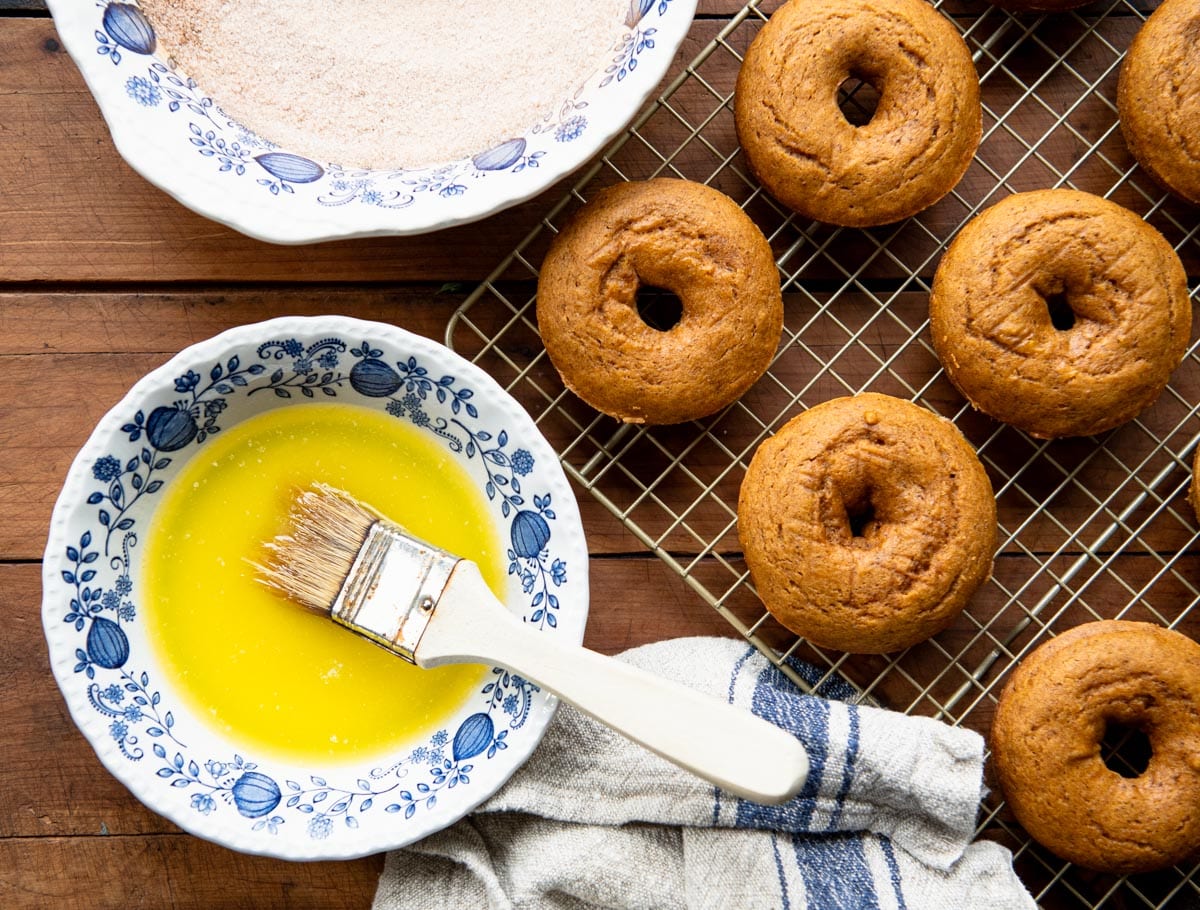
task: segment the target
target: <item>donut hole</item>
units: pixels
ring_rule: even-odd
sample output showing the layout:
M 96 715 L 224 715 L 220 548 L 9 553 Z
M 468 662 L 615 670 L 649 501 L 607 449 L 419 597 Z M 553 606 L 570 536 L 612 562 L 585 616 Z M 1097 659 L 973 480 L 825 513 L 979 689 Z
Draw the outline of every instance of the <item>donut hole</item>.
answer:
M 1067 331 L 1074 327 L 1077 317 L 1065 292 L 1046 294 L 1044 299 L 1053 327 L 1060 331 Z
M 649 327 L 658 331 L 665 332 L 675 327 L 682 320 L 683 308 L 682 300 L 670 290 L 652 286 L 644 285 L 638 288 L 636 299 L 636 307 L 638 315 Z
M 840 533 L 844 535 L 848 533 L 851 545 L 869 545 L 879 529 L 880 521 L 876 491 L 871 483 L 861 481 L 841 490 L 844 514 L 839 516 L 843 522 Z
M 863 127 L 870 123 L 875 116 L 880 98 L 878 86 L 869 76 L 859 70 L 852 70 L 846 79 L 838 86 L 838 106 L 848 123 L 855 127 Z
M 1138 727 L 1115 720 L 1109 719 L 1106 723 L 1104 735 L 1101 741 L 1101 758 L 1107 768 L 1125 778 L 1137 778 L 1145 772 L 1153 755 L 1153 749 L 1148 735 Z
M 868 531 L 876 520 L 874 504 L 868 500 L 847 507 L 847 520 L 851 535 L 855 538 L 866 538 Z

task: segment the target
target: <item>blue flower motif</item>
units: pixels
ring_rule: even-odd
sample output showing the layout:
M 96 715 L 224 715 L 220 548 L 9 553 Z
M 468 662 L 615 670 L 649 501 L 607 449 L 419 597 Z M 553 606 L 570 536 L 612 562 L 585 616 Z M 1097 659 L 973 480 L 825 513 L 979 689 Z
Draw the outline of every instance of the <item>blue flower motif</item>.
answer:
M 295 373 L 302 374 L 312 373 L 312 362 L 308 357 L 303 357 L 295 360 L 293 368 Z
M 180 393 L 186 393 L 191 391 L 198 386 L 201 380 L 200 375 L 192 370 L 189 371 L 175 380 L 175 390 Z
M 555 559 L 551 566 L 551 572 L 552 578 L 555 584 L 560 586 L 566 582 L 566 565 L 564 561 L 560 559 Z
M 119 595 L 124 595 L 129 593 L 132 589 L 132 582 L 128 574 L 122 574 L 115 580 L 114 588 Z
M 311 838 L 316 839 L 324 839 L 328 837 L 332 829 L 332 820 L 327 815 L 318 815 L 311 819 L 308 825 L 308 833 Z
M 394 399 L 388 401 L 386 408 L 387 413 L 395 417 L 403 417 L 406 408 L 402 402 Z
M 128 732 L 128 728 L 126 724 L 120 720 L 116 720 L 110 725 L 109 729 L 110 733 L 115 740 L 119 742 L 124 740 Z
M 283 341 L 282 345 L 284 352 L 287 356 L 296 357 L 303 353 L 304 349 L 300 342 L 294 338 Z
M 567 142 L 572 141 L 579 137 L 587 126 L 587 118 L 581 115 L 577 115 L 562 122 L 558 127 L 555 133 L 555 139 L 559 142 Z
M 510 694 L 502 701 L 502 708 L 505 713 L 509 715 L 514 715 L 517 713 L 518 705 L 518 700 L 516 694 Z
M 338 364 L 338 356 L 336 352 L 332 351 L 326 351 L 319 356 L 317 363 L 323 368 L 328 369 L 334 369 Z
M 130 601 L 126 601 L 120 605 L 118 612 L 119 618 L 125 621 L 132 621 L 136 615 L 136 611 L 134 606 Z
M 514 472 L 519 475 L 523 476 L 527 475 L 533 470 L 534 464 L 534 457 L 526 450 L 522 448 L 516 450 L 511 457 L 511 465 Z
M 124 694 L 120 686 L 114 683 L 110 685 L 101 692 L 101 697 L 105 700 L 114 704 L 119 703 L 123 700 Z
M 428 758 L 429 752 L 428 748 L 422 745 L 415 748 L 410 755 L 410 761 L 415 764 L 423 763 Z
M 216 802 L 210 794 L 197 793 L 192 795 L 191 802 L 192 808 L 206 816 L 216 808 Z
M 226 409 L 226 401 L 222 398 L 216 398 L 206 402 L 204 406 L 205 417 L 215 418 Z
M 443 729 L 437 731 L 431 736 L 430 741 L 433 746 L 438 747 L 445 745 L 449 739 L 447 731 Z
M 109 482 L 118 478 L 121 473 L 121 463 L 114 457 L 110 455 L 106 455 L 97 460 L 92 469 L 93 475 L 96 480 L 103 482 Z
M 157 106 L 161 99 L 161 93 L 157 85 L 139 76 L 132 76 L 126 82 L 125 86 L 126 92 L 129 97 L 145 107 L 152 107 Z
M 116 610 L 119 606 L 120 596 L 115 590 L 111 590 L 104 593 L 101 599 L 101 605 L 103 609 Z
M 143 716 L 142 712 L 139 706 L 132 704 L 125 707 L 122 713 L 125 720 L 131 723 L 135 723 L 141 720 Z
M 377 190 L 365 190 L 360 194 L 359 199 L 362 204 L 373 205 L 379 205 L 383 200 L 383 194 Z
M 408 418 L 413 421 L 413 426 L 426 426 L 430 425 L 430 416 L 421 408 L 418 397 L 414 395 L 406 395 L 404 398 L 404 403 L 408 408 Z
M 535 584 L 535 577 L 532 572 L 525 572 L 522 576 L 522 589 L 524 593 L 528 594 L 532 592 Z
M 447 184 L 438 191 L 439 196 L 446 198 L 463 195 L 466 191 L 466 187 L 459 184 Z

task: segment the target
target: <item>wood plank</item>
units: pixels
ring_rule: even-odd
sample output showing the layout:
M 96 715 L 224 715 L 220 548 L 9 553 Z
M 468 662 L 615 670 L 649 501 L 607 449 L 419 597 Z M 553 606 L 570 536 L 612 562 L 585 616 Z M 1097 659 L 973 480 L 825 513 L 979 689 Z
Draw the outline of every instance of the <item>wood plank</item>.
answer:
M 1142 490 L 1128 479 L 1129 468 L 1140 465 L 1143 482 L 1186 453 L 1200 422 L 1188 403 L 1200 399 L 1200 363 L 1189 357 L 1175 374 L 1170 389 L 1140 420 L 1096 441 L 1060 440 L 1039 451 L 1029 439 L 965 408 L 961 397 L 942 377 L 923 330 L 913 345 L 909 337 L 925 320 L 926 296 L 909 292 L 886 298 L 848 291 L 832 299 L 826 294 L 786 294 L 787 324 L 795 339 L 765 378 L 742 399 L 755 417 L 738 408 L 719 420 L 651 430 L 636 446 L 613 449 L 611 466 L 595 485 L 653 537 L 664 533 L 663 547 L 679 553 L 696 553 L 707 540 L 726 552 L 738 550 L 729 504 L 735 503 L 743 469 L 728 470 L 732 457 L 747 462 L 764 423 L 775 429 L 800 410 L 832 397 L 867 388 L 909 398 L 919 388 L 927 405 L 957 420 L 987 462 L 1000 499 L 1000 520 L 1006 534 L 1021 528 L 1021 545 L 1037 552 L 1076 552 L 1097 538 Z M 230 327 L 284 314 L 340 313 L 399 325 L 440 341 L 447 320 L 466 289 L 416 288 L 295 288 L 271 291 L 229 287 L 190 292 L 0 295 L 0 399 L 10 403 L 0 413 L 0 443 L 9 457 L 0 461 L 0 503 L 11 517 L 0 526 L 0 554 L 31 560 L 40 556 L 52 507 L 72 459 L 103 414 L 141 377 L 180 349 Z M 1174 499 L 1172 509 L 1140 530 L 1141 546 L 1169 553 L 1189 543 L 1194 533 L 1189 510 L 1181 501 L 1188 471 L 1181 460 L 1160 494 Z M 542 431 L 578 466 L 588 459 L 616 426 L 602 425 L 599 439 L 578 438 L 566 414 L 587 425 L 595 413 L 570 397 L 561 408 L 541 418 Z M 645 549 L 591 494 L 577 492 L 592 553 L 640 553 Z M 561 388 L 551 365 L 543 357 L 512 391 L 537 416 L 547 405 L 541 390 Z M 514 325 L 500 339 L 500 348 L 522 365 L 542 349 L 533 331 Z M 470 313 L 484 333 L 499 332 L 512 313 L 487 296 Z M 513 380 L 513 371 L 496 357 L 480 363 L 504 385 Z M 1143 523 L 1154 500 L 1127 519 Z M 669 455 L 685 451 L 686 463 L 672 467 Z M 1125 540 L 1123 533 L 1106 542 L 1106 550 Z M 459 337 L 455 342 L 470 356 L 471 345 Z M 684 513 L 689 528 L 671 526 Z M 639 497 L 653 483 L 655 497 Z
M 449 280 L 484 277 L 498 261 L 496 250 L 511 249 L 562 195 L 562 186 L 483 223 L 414 238 L 379 238 L 283 248 L 253 241 L 187 211 L 132 172 L 117 155 L 93 100 L 45 19 L 16 18 L 0 34 L 0 116 L 13 140 L 0 145 L 0 172 L 9 175 L 0 210 L 6 233 L 0 244 L 0 281 L 275 280 L 345 281 L 410 279 Z M 865 277 L 895 278 L 906 268 L 927 272 L 938 242 L 954 230 L 971 206 L 994 196 L 996 177 L 1024 159 L 1020 176 L 999 192 L 1042 186 L 1076 166 L 1081 140 L 1096 141 L 1115 115 L 1095 97 L 1080 106 L 1078 78 L 1061 68 L 1038 87 L 1046 106 L 1025 99 L 1025 87 L 1038 81 L 1051 62 L 1044 48 L 1075 40 L 1078 19 L 1050 19 L 1035 35 L 1042 47 L 1014 28 L 999 36 L 1000 20 L 987 24 L 999 37 L 980 66 L 990 71 L 1003 53 L 1006 70 L 997 70 L 984 85 L 985 100 L 1006 125 L 995 129 L 957 192 L 889 239 L 889 256 L 879 256 L 875 244 L 894 230 L 844 231 L 830 243 L 828 228 L 785 225 L 780 212 L 764 202 L 755 213 L 782 251 L 804 233 L 803 256 L 812 245 L 823 246 L 826 254 L 805 270 L 805 276 L 838 276 L 837 262 L 858 263 L 874 249 Z M 677 171 L 694 179 L 714 179 L 719 188 L 742 200 L 749 193 L 744 162 L 722 163 L 738 149 L 727 104 L 738 65 L 737 56 L 722 47 L 698 68 L 703 80 L 688 79 L 671 100 L 671 110 L 659 112 L 613 161 L 624 175 L 635 178 L 655 172 L 667 153 Z M 1105 139 L 1101 149 L 1112 165 L 1094 157 L 1072 172 L 1076 184 L 1106 193 L 1130 162 L 1118 134 Z M 671 71 L 675 73 L 717 34 L 722 20 L 703 19 L 696 22 Z M 1113 17 L 1101 23 L 1106 42 L 1119 48 L 1128 42 L 1138 21 L 1135 17 Z M 1075 65 L 1086 78 L 1095 78 L 1112 60 L 1096 41 Z M 737 28 L 727 46 L 741 51 L 758 28 L 753 21 Z M 1116 198 L 1143 212 L 1149 205 L 1133 186 L 1124 186 Z M 1132 183 L 1152 194 L 1160 192 L 1138 174 Z M 1163 214 L 1186 220 L 1187 212 L 1171 204 Z M 1101 83 L 1106 95 L 1115 88 L 1115 72 Z M 1057 117 L 1070 108 L 1069 130 Z M 691 134 L 703 122 L 703 142 Z M 1188 254 L 1195 261 L 1198 242 L 1191 242 Z
M 0 725 L 5 731 L 5 748 L 0 753 L 0 844 L 6 839 L 96 835 L 103 833 L 125 835 L 178 832 L 175 826 L 149 811 L 101 766 L 89 744 L 75 727 L 52 679 L 41 620 L 42 581 L 38 563 L 0 564 L 0 602 L 9 621 L 0 643 L 0 685 L 7 694 L 0 704 Z M 622 559 L 592 559 L 590 569 L 592 600 L 585 638 L 587 647 L 609 654 L 654 641 L 696 635 L 734 635 L 734 631 L 659 560 L 648 556 Z
M 567 182 L 484 222 L 411 238 L 386 237 L 298 246 L 278 246 L 254 241 L 189 211 L 133 173 L 116 152 L 95 103 L 46 18 L 11 18 L 0 32 L 0 118 L 8 138 L 0 146 L 0 172 L 5 174 L 5 192 L 0 195 L 0 221 L 6 228 L 0 243 L 0 281 L 255 280 L 298 281 L 456 280 L 485 277 L 499 261 L 500 251 L 513 248 L 564 193 Z M 680 54 L 695 55 L 698 39 L 690 39 Z
M 100 418 L 117 403 L 135 381 L 181 349 L 231 327 L 283 315 L 343 314 L 396 325 L 441 341 L 447 319 L 466 293 L 466 287 L 430 285 L 422 287 L 323 288 L 297 287 L 269 291 L 223 288 L 184 293 L 32 294 L 0 294 L 0 399 L 10 403 L 0 411 L 0 446 L 8 456 L 0 462 L 0 505 L 10 509 L 14 520 L 0 525 L 0 553 L 9 558 L 35 559 L 42 551 L 52 508 L 72 460 Z M 642 546 L 588 495 L 577 495 L 593 552 L 639 552 Z
M 208 910 L 252 907 L 261 910 L 306 906 L 343 910 L 362 910 L 370 905 L 383 864 L 382 855 L 343 862 L 296 863 L 235 853 L 209 842 L 182 835 L 11 838 L 0 840 L 0 900 L 6 908 L 38 910 L 51 906 L 63 910 L 130 910 L 157 908 Z
M 697 17 L 719 17 L 730 16 L 742 9 L 743 5 L 735 0 L 699 0 L 696 13 Z M 985 7 L 980 0 L 945 0 L 938 7 L 948 15 L 964 15 L 977 14 Z M 10 11 L 37 10 L 46 12 L 45 0 L 0 0 L 0 15 Z M 1130 5 L 1139 10 L 1153 10 L 1161 0 L 1129 0 Z M 757 6 L 763 12 L 769 14 L 782 5 L 783 0 L 765 0 Z M 1098 0 L 1084 8 L 1083 13 L 1107 10 L 1110 5 L 1110 0 Z M 1118 14 L 1125 13 L 1125 7 L 1118 7 Z

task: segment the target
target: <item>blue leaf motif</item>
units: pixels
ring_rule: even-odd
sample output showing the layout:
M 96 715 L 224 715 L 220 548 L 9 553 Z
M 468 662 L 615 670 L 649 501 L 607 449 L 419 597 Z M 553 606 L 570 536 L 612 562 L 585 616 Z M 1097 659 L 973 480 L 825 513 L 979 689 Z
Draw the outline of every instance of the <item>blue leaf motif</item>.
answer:
M 115 669 L 123 666 L 129 656 L 129 642 L 124 632 L 117 623 L 103 617 L 94 617 L 86 641 L 87 655 L 93 663 L 106 669 Z
M 494 725 L 490 716 L 485 713 L 477 713 L 468 717 L 459 728 L 455 735 L 452 745 L 452 751 L 455 761 L 462 761 L 479 754 L 485 750 L 491 742 L 494 731 Z
M 475 167 L 480 170 L 487 171 L 497 171 L 504 170 L 516 163 L 524 153 L 527 144 L 525 138 L 515 138 L 506 141 L 486 151 L 477 154 L 472 160 Z
M 311 183 L 321 178 L 324 174 L 324 169 L 310 159 L 286 152 L 269 152 L 253 157 L 273 177 L 293 183 Z
M 542 516 L 535 512 L 523 509 L 514 516 L 510 531 L 513 548 L 517 555 L 527 558 L 536 558 L 550 540 L 551 534 L 548 524 Z
M 239 814 L 249 818 L 256 818 L 267 814 L 279 804 L 281 797 L 281 792 L 277 783 L 266 775 L 256 771 L 247 771 L 232 785 L 231 792 Z
M 102 27 L 115 43 L 128 50 L 145 55 L 153 54 L 156 49 L 156 36 L 149 22 L 137 6 L 123 3 L 110 3 L 105 9 L 102 19 Z

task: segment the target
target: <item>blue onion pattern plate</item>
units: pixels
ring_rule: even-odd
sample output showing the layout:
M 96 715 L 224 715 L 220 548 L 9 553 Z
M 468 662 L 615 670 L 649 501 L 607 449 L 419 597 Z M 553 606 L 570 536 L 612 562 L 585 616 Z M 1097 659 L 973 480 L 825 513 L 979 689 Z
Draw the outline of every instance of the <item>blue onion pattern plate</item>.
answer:
M 52 668 L 75 721 L 108 769 L 149 807 L 191 832 L 235 849 L 293 859 L 345 858 L 402 846 L 455 821 L 497 790 L 534 749 L 552 716 L 557 700 L 517 675 L 496 667 L 448 720 L 396 754 L 326 767 L 289 763 L 219 735 L 189 709 L 147 639 L 139 601 L 140 544 L 161 491 L 214 434 L 264 410 L 334 400 L 370 407 L 429 432 L 475 478 L 486 495 L 490 515 L 508 543 L 507 607 L 540 632 L 575 644 L 582 640 L 588 606 L 587 552 L 576 502 L 560 464 L 528 414 L 486 374 L 437 343 L 385 324 L 332 316 L 283 318 L 236 328 L 189 348 L 143 378 L 100 422 L 73 463 L 53 514 L 44 562 L 42 611 Z
M 152 25 L 133 1 L 113 0 L 47 0 L 60 38 L 82 73 L 105 118 L 119 152 L 136 171 L 194 211 L 257 238 L 278 243 L 299 243 L 356 236 L 422 233 L 476 220 L 532 197 L 587 162 L 631 120 L 660 81 L 691 24 L 697 0 L 630 0 L 622 37 L 610 48 L 606 65 L 543 120 L 521 134 L 462 159 L 410 170 L 359 170 L 310 159 L 271 144 L 225 114 L 201 85 L 170 66 L 159 45 Z

